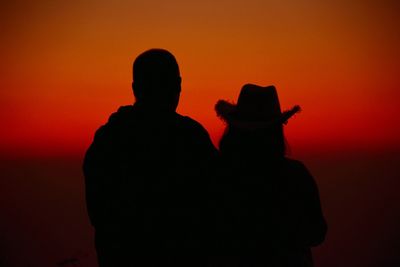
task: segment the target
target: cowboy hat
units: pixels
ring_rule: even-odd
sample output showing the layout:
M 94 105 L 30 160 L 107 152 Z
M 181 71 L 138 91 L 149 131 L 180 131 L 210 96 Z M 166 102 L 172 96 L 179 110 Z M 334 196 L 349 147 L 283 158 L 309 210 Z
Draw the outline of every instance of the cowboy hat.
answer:
M 282 112 L 279 101 L 276 89 L 274 86 L 268 86 L 264 87 L 252 84 L 247 84 L 242 87 L 237 103 L 237 105 L 224 100 L 220 100 L 216 103 L 215 108 L 218 117 L 230 125 L 244 129 L 253 129 L 266 128 L 273 125 L 280 124 L 286 124 L 293 115 L 301 111 L 300 106 L 296 105 L 290 109 Z

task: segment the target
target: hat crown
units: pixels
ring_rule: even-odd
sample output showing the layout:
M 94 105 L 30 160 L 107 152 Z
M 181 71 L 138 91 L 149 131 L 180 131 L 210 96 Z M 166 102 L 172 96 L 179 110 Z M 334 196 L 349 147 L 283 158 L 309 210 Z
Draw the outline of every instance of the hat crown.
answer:
M 251 84 L 247 84 L 242 87 L 237 103 L 237 107 L 235 115 L 238 119 L 244 119 L 248 121 L 272 120 L 281 117 L 281 109 L 276 88 L 273 86 L 269 86 L 263 87 L 256 85 Z

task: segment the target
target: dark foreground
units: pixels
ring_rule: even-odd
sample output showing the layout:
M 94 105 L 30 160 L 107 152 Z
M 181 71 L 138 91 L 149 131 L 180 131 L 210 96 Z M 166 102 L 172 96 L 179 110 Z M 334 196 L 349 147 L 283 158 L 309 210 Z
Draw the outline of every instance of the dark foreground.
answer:
M 86 215 L 83 191 L 83 178 L 81 172 L 81 158 L 74 158 L 1 160 L 0 167 L 1 174 L 0 185 L 0 266 L 11 267 L 39 266 L 43 267 L 58 266 L 96 266 L 96 260 L 92 238 L 93 233 Z M 400 187 L 399 170 L 400 154 L 378 152 L 336 156 L 317 153 L 297 157 L 307 165 L 317 180 L 320 191 L 322 204 L 329 226 L 329 230 L 325 243 L 313 251 L 316 266 L 326 267 L 347 266 L 374 266 L 389 267 L 400 266 L 400 255 L 396 249 L 400 246 L 400 196 L 397 191 Z

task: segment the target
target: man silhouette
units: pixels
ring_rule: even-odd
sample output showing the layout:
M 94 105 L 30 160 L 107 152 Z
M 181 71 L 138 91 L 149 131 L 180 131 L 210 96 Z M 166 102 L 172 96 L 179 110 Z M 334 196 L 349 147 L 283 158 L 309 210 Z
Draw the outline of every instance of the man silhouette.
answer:
M 86 154 L 83 167 L 85 176 L 87 208 L 90 220 L 95 230 L 95 244 L 100 266 L 137 266 L 200 265 L 200 259 L 192 254 L 201 252 L 204 247 L 204 218 L 206 203 L 205 195 L 208 175 L 217 156 L 217 151 L 211 142 L 208 133 L 199 123 L 188 117 L 182 116 L 176 113 L 181 89 L 181 77 L 176 59 L 170 52 L 160 49 L 151 49 L 138 56 L 133 65 L 133 91 L 136 101 L 134 105 L 120 107 L 118 111 L 110 116 L 108 122 L 97 130 L 93 141 Z M 194 262 L 188 262 L 191 258 Z

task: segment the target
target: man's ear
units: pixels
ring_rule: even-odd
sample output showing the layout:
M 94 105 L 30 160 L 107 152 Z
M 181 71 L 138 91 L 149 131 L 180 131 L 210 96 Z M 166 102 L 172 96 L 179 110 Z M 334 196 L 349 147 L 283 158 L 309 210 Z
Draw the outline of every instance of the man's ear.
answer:
M 181 91 L 181 85 L 182 79 L 180 76 L 178 79 L 178 88 L 179 94 Z
M 137 101 L 137 92 L 136 88 L 137 90 L 136 86 L 137 86 L 135 82 L 133 81 L 131 86 L 132 88 L 133 94 L 135 97 Z

